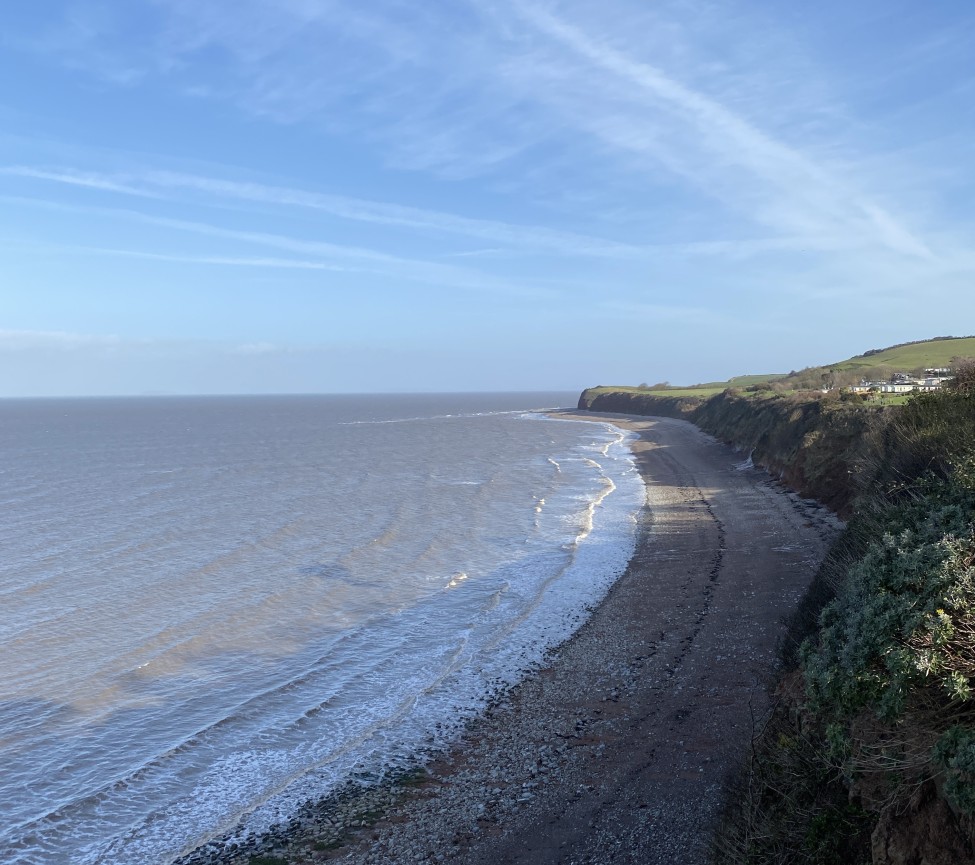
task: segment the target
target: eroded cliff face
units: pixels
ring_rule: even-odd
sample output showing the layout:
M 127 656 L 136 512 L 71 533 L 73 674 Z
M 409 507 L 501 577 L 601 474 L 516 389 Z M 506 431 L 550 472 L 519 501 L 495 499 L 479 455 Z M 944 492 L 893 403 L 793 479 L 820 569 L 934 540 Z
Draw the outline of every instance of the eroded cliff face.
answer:
M 667 397 L 638 392 L 593 389 L 582 392 L 578 408 L 599 412 L 624 413 L 685 419 L 751 457 L 754 464 L 765 468 L 802 495 L 819 501 L 841 514 L 846 514 L 860 488 L 859 481 L 865 450 L 863 446 L 879 423 L 882 409 L 844 403 L 821 395 L 793 396 L 746 394 L 730 390 L 706 399 L 687 397 Z
M 691 420 L 690 415 L 705 402 L 701 398 L 679 397 L 663 397 L 648 393 L 628 391 L 607 391 L 597 388 L 584 390 L 577 405 L 579 409 L 601 412 L 620 413 L 672 417 Z

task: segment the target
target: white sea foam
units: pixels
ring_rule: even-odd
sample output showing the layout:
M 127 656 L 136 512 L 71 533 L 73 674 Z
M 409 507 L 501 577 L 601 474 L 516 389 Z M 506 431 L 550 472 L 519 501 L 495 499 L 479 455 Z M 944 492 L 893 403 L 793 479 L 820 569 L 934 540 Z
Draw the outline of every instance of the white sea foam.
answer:
M 468 575 L 464 572 L 460 572 L 451 578 L 451 579 L 447 584 L 445 588 L 455 588 L 468 579 Z
M 751 450 L 746 459 L 740 462 L 735 464 L 735 468 L 740 471 L 747 471 L 755 467 L 752 458 L 754 450 Z

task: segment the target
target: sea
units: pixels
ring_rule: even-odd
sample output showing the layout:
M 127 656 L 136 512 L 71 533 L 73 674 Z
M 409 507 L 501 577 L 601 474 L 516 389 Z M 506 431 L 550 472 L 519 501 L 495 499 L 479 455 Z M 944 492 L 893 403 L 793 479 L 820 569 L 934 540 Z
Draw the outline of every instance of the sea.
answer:
M 380 778 L 450 743 L 487 702 L 544 661 L 546 653 L 573 633 L 628 565 L 645 492 L 622 431 L 609 424 L 549 418 L 540 410 L 575 404 L 574 393 L 514 394 L 99 398 L 0 400 L 0 861 L 8 865 L 166 865 L 211 839 L 259 834 L 355 778 Z

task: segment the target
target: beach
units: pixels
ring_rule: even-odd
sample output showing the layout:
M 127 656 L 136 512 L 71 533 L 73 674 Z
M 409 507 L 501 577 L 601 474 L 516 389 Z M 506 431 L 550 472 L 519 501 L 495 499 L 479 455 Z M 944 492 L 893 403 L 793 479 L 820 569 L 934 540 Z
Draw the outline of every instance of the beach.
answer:
M 831 512 L 786 490 L 746 458 L 682 420 L 564 413 L 562 417 L 609 421 L 637 434 L 631 445 L 647 489 L 636 552 L 627 569 L 576 635 L 551 654 L 548 662 L 472 724 L 456 747 L 407 784 L 365 795 L 365 804 L 343 806 L 346 818 L 310 813 L 293 824 L 269 851 L 290 861 L 331 861 L 354 865 L 365 863 L 454 862 L 466 865 L 604 863 L 706 863 L 728 785 L 746 758 L 752 736 L 768 710 L 784 621 L 801 597 L 841 525 Z

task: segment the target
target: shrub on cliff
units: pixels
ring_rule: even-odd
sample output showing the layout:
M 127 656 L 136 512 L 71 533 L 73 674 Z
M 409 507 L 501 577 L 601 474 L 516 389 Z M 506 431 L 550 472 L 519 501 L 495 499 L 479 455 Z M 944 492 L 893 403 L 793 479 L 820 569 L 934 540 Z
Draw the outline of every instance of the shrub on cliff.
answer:
M 887 792 L 873 803 L 878 813 L 886 813 L 902 794 L 934 779 L 954 810 L 975 814 L 975 387 L 915 396 L 901 411 L 887 417 L 873 442 L 872 473 L 876 495 L 863 502 L 850 528 L 866 540 L 860 555 L 851 563 L 834 599 L 822 612 L 818 638 L 804 647 L 803 664 L 810 710 L 827 732 L 829 760 L 842 767 L 856 797 L 869 801 L 878 776 Z
M 945 385 L 948 389 L 956 392 L 971 393 L 975 390 L 975 358 L 961 357 L 952 359 L 952 368 L 954 372 L 954 378 Z
M 970 677 L 975 673 L 975 576 L 971 563 L 975 558 L 975 541 L 970 530 L 975 513 L 975 493 L 964 485 L 929 482 L 927 491 L 888 510 L 888 532 L 871 543 L 865 555 L 852 566 L 838 597 L 823 611 L 818 644 L 805 650 L 804 661 L 808 692 L 815 710 L 833 717 L 847 718 L 867 707 L 889 722 L 901 717 L 919 688 L 939 688 L 947 705 L 971 699 Z
M 934 758 L 945 774 L 944 787 L 945 795 L 952 804 L 960 810 L 970 814 L 975 812 L 975 730 L 957 724 L 949 729 L 939 740 L 934 750 Z
M 975 386 L 970 389 L 961 384 L 958 389 L 950 389 L 914 395 L 906 404 L 890 414 L 875 428 L 870 446 L 872 457 L 869 473 L 874 489 L 896 497 L 902 490 L 909 493 L 916 480 L 928 473 L 944 480 L 956 473 L 975 452 Z

